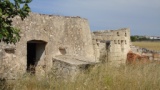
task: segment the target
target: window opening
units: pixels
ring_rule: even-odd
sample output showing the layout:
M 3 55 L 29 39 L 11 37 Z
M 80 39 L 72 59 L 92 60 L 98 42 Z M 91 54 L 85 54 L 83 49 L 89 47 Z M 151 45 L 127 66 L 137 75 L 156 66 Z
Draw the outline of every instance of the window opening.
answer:
M 119 33 L 120 32 L 117 32 L 117 36 L 120 36 Z

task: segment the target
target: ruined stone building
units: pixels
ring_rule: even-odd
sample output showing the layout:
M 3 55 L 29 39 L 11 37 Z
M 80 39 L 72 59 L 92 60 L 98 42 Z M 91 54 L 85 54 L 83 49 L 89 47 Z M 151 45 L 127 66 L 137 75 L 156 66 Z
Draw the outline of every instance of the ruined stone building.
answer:
M 123 29 L 113 30 L 104 30 L 94 31 L 92 35 L 94 43 L 95 50 L 96 56 L 97 54 L 97 59 L 103 62 L 107 62 L 111 64 L 118 65 L 122 63 L 122 64 L 126 63 L 127 54 L 130 50 L 130 29 L 128 28 L 121 28 Z
M 82 69 L 86 69 L 89 65 L 94 64 L 100 61 L 99 59 L 103 56 L 100 52 L 104 49 L 108 53 L 105 53 L 106 57 L 106 61 L 115 61 L 125 63 L 126 54 L 129 49 L 130 39 L 129 41 L 130 33 L 129 29 L 118 30 L 112 31 L 113 30 L 107 31 L 99 31 L 91 33 L 88 22 L 87 20 L 79 17 L 72 17 L 60 16 L 46 15 L 30 13 L 30 16 L 23 21 L 20 20 L 20 16 L 13 19 L 13 26 L 18 27 L 21 31 L 21 37 L 20 41 L 15 44 L 17 45 L 7 44 L 0 42 L 0 78 L 16 79 L 20 75 L 24 75 L 27 71 L 33 73 L 37 75 L 44 75 L 49 72 L 54 68 L 57 74 L 64 74 L 73 75 L 78 73 Z

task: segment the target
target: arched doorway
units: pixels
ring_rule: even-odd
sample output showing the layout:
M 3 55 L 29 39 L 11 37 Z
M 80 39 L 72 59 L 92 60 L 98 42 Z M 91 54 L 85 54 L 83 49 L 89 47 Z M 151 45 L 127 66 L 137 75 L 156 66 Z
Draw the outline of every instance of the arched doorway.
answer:
M 27 44 L 27 72 L 32 73 L 30 74 L 35 74 L 36 70 L 36 66 L 37 66 L 39 61 L 42 60 L 44 60 L 45 56 L 45 47 L 47 43 L 47 42 L 40 40 L 30 40 L 32 41 L 28 41 Z

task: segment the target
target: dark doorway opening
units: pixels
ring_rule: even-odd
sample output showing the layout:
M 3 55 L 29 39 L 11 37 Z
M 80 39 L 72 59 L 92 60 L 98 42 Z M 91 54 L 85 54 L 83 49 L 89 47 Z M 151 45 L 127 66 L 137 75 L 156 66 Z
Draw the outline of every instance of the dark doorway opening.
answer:
M 110 46 L 110 41 L 106 41 L 106 50 L 108 50 L 109 52 Z
M 44 59 L 45 57 L 45 50 L 46 42 L 38 40 L 30 40 L 32 41 L 28 41 L 27 44 L 27 72 L 32 73 L 30 74 L 35 74 L 36 72 L 36 66 L 37 66 L 39 61 Z

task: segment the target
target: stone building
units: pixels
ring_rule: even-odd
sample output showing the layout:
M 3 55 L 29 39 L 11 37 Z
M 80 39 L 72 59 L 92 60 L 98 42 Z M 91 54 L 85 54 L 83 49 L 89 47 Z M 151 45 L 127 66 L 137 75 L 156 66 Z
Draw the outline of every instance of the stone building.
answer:
M 118 30 L 98 31 L 91 33 L 88 22 L 86 19 L 78 17 L 57 16 L 51 15 L 45 15 L 39 14 L 32 13 L 22 22 L 19 16 L 13 19 L 13 26 L 18 27 L 21 31 L 20 35 L 21 37 L 20 41 L 15 44 L 16 45 L 10 44 L 6 44 L 2 42 L 0 44 L 0 78 L 15 79 L 27 72 L 29 72 L 38 76 L 42 76 L 48 73 L 54 69 L 56 75 L 69 76 L 74 76 L 81 71 L 86 69 L 90 66 L 102 61 L 103 62 L 109 62 L 117 64 L 125 63 L 127 53 L 130 49 L 130 30 L 126 28 Z
M 87 20 L 79 17 L 72 17 L 58 16 L 46 15 L 30 13 L 30 16 L 28 17 L 23 21 L 21 21 L 20 17 L 17 17 L 13 19 L 13 24 L 14 26 L 19 28 L 21 31 L 20 35 L 21 37 L 20 41 L 15 44 L 17 45 L 15 45 L 0 43 L 0 77 L 8 78 L 10 79 L 14 79 L 18 77 L 18 75 L 21 75 L 27 72 L 35 73 L 37 75 L 45 75 L 45 73 L 49 72 L 54 65 L 54 68 L 61 68 L 62 72 L 70 72 L 70 70 L 65 70 L 67 69 L 61 66 L 70 65 L 71 69 L 71 73 L 78 69 L 81 65 L 84 67 L 83 65 L 87 65 L 95 61 L 94 51 L 93 47 L 91 34 L 89 26 Z M 54 64 L 59 62 L 63 62 L 65 63 L 56 64 Z M 61 65 L 61 64 L 65 64 L 66 65 Z
M 121 28 L 123 29 L 113 30 L 102 30 L 94 31 L 92 34 L 93 39 L 93 43 L 95 50 L 96 55 L 95 53 L 96 56 L 97 54 L 96 58 L 97 56 L 96 60 L 99 60 L 103 62 L 107 62 L 111 64 L 118 65 L 127 63 L 126 62 L 127 54 L 130 50 L 130 29 L 128 28 Z

